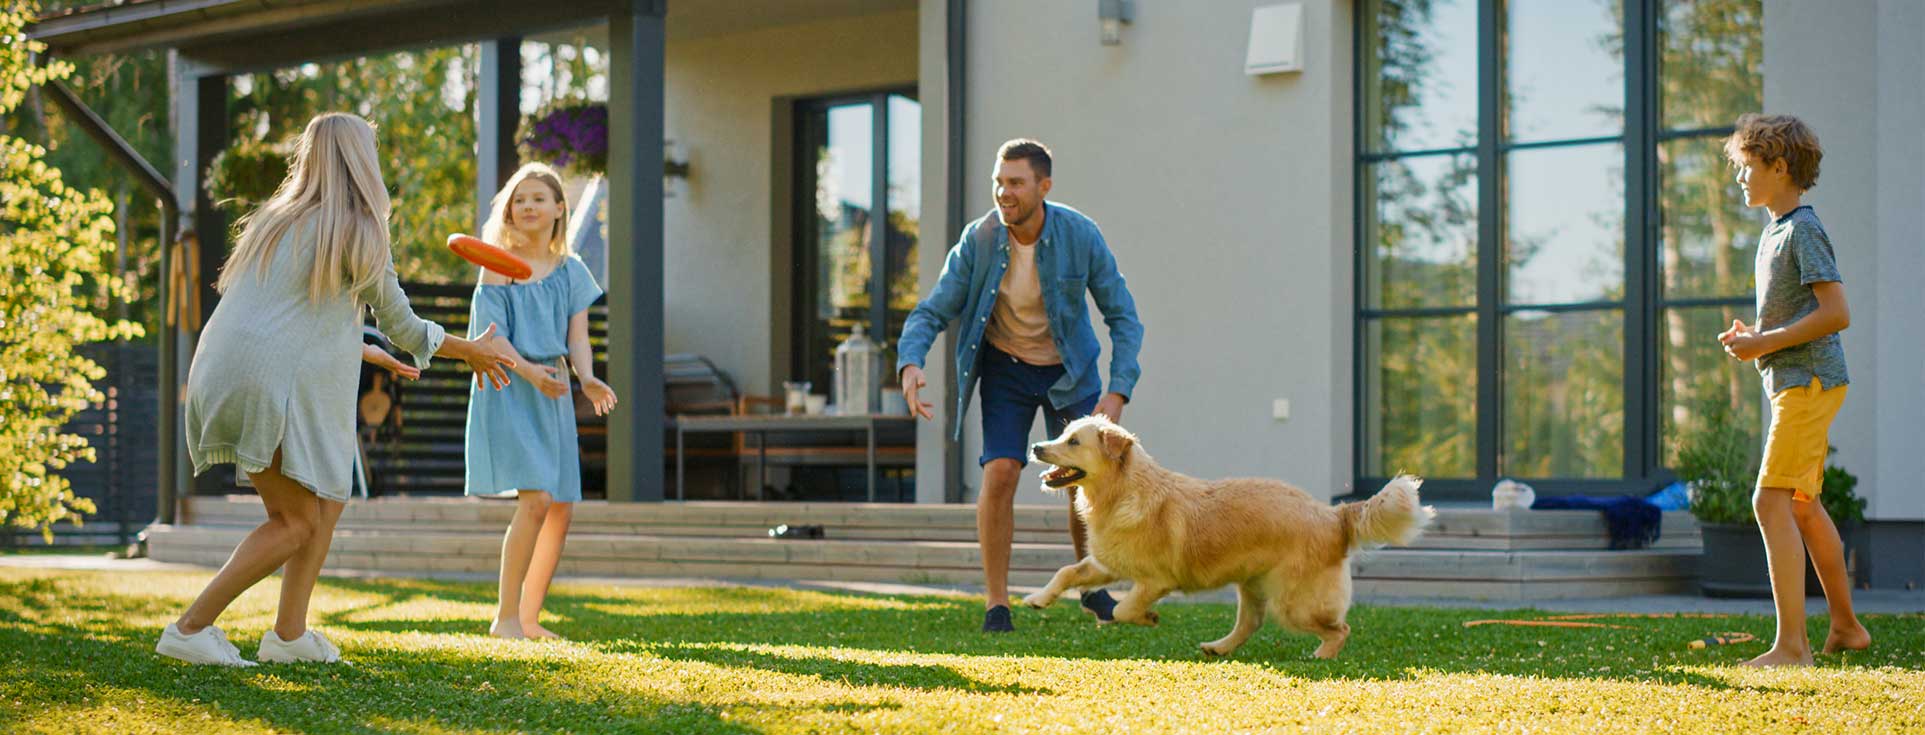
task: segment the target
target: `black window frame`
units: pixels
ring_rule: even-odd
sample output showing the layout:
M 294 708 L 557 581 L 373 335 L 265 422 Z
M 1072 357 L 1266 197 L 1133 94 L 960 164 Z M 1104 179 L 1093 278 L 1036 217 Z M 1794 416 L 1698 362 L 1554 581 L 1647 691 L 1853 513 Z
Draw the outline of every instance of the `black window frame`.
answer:
M 1370 474 L 1368 382 L 1373 364 L 1368 360 L 1367 329 L 1381 319 L 1476 316 L 1475 477 L 1434 477 L 1426 480 L 1426 496 L 1447 500 L 1483 500 L 1501 477 L 1516 477 L 1546 496 L 1643 494 L 1674 479 L 1663 463 L 1662 434 L 1660 317 L 1671 308 L 1751 306 L 1752 295 L 1670 299 L 1662 288 L 1660 144 L 1676 140 L 1726 137 L 1732 127 L 1665 129 L 1661 115 L 1660 62 L 1664 0 L 1623 0 L 1621 24 L 1624 71 L 1624 126 L 1621 135 L 1513 142 L 1503 136 L 1503 0 L 1477 0 L 1477 142 L 1471 146 L 1371 152 L 1366 77 L 1374 1 L 1353 4 L 1353 270 L 1352 493 L 1371 494 L 1389 478 Z M 1623 317 L 1623 462 L 1620 477 L 1605 479 L 1500 475 L 1498 461 L 1502 448 L 1502 325 L 1505 315 L 1518 312 L 1576 312 L 1619 309 Z M 1603 144 L 1622 144 L 1624 159 L 1624 300 L 1540 304 L 1504 303 L 1504 182 L 1506 154 L 1523 150 Z M 1467 307 L 1371 308 L 1367 304 L 1372 252 L 1368 192 L 1373 163 L 1437 156 L 1475 156 L 1477 169 L 1476 304 Z M 1422 473 L 1421 466 L 1399 469 Z
M 795 245 L 791 270 L 790 379 L 812 381 L 812 392 L 827 393 L 832 388 L 810 369 L 820 357 L 811 353 L 816 322 L 813 309 L 818 290 L 815 274 L 821 248 L 815 230 L 815 150 L 810 144 L 810 119 L 829 108 L 857 103 L 872 105 L 870 253 L 871 270 L 870 307 L 865 329 L 870 338 L 888 347 L 885 355 L 893 355 L 895 336 L 888 327 L 888 277 L 890 262 L 887 243 L 889 199 L 889 98 L 898 96 L 920 103 L 915 86 L 893 86 L 799 98 L 793 102 L 792 132 L 795 143 L 791 165 L 794 176 L 792 196 L 796 198 L 791 226 Z M 871 395 L 871 405 L 880 405 L 881 379 Z

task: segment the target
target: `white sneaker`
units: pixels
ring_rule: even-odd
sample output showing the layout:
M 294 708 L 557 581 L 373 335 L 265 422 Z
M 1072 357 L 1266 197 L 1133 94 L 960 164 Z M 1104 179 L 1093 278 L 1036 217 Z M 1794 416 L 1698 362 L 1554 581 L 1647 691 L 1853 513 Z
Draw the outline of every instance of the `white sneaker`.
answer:
M 234 667 L 250 667 L 258 665 L 241 657 L 238 648 L 231 644 L 219 628 L 211 625 L 196 634 L 188 635 L 182 634 L 174 624 L 168 624 L 154 650 L 161 655 L 194 664 L 229 666 Z
M 311 629 L 293 641 L 284 641 L 271 629 L 263 634 L 257 657 L 264 662 L 290 663 L 303 662 L 334 663 L 349 663 L 342 660 L 339 649 L 330 641 L 319 633 Z

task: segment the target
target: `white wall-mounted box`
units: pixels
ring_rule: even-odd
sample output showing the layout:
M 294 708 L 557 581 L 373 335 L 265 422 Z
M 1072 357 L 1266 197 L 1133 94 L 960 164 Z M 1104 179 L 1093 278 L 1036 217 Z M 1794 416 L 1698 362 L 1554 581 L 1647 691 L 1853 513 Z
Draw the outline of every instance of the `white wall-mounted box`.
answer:
M 1304 21 L 1302 4 L 1292 2 L 1253 9 L 1245 66 L 1245 73 L 1252 76 L 1284 72 L 1301 72 L 1303 68 Z

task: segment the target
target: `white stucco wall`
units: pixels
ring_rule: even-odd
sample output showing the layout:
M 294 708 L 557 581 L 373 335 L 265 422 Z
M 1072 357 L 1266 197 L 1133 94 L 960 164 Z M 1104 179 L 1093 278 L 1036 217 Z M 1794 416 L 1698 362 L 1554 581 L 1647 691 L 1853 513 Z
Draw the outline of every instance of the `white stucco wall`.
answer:
M 1925 289 L 1925 164 L 1925 48 L 1916 41 L 1925 31 L 1925 5 L 1912 0 L 1856 0 L 1821 3 L 1769 0 L 1765 2 L 1765 111 L 1798 115 L 1815 129 L 1825 148 L 1819 185 L 1805 198 L 1819 213 L 1835 245 L 1854 320 L 1844 337 L 1853 390 L 1833 427 L 1832 443 L 1839 447 L 1838 463 L 1860 476 L 1859 492 L 1869 498 L 1868 517 L 1881 520 L 1925 520 L 1925 491 L 1920 490 L 1918 460 L 1925 452 Z
M 1095 3 L 986 0 L 968 6 L 966 209 L 971 217 L 988 210 L 994 150 L 1008 137 L 1033 136 L 1056 153 L 1054 200 L 1075 206 L 1099 222 L 1129 283 L 1146 329 L 1141 380 L 1123 421 L 1163 464 L 1203 476 L 1256 475 L 1284 478 L 1323 498 L 1343 492 L 1350 472 L 1352 197 L 1350 8 L 1345 2 L 1306 1 L 1305 71 L 1253 78 L 1242 71 L 1252 9 L 1269 1 L 1182 2 L 1142 0 L 1120 46 L 1100 46 Z M 978 486 L 979 413 L 972 408 L 964 454 L 968 486 Z M 1018 503 L 1053 503 L 1030 471 L 1019 490 Z M 1290 400 L 1289 420 L 1272 419 L 1272 400 Z M 926 291 L 937 275 L 926 254 L 922 273 Z
M 665 201 L 666 350 L 707 354 L 747 392 L 773 393 L 785 376 L 771 377 L 771 291 L 791 274 L 770 267 L 772 170 L 773 102 L 777 97 L 817 95 L 914 84 L 918 77 L 918 13 L 911 10 L 685 40 L 669 39 L 666 55 L 666 135 L 684 145 L 692 169 L 683 194 Z

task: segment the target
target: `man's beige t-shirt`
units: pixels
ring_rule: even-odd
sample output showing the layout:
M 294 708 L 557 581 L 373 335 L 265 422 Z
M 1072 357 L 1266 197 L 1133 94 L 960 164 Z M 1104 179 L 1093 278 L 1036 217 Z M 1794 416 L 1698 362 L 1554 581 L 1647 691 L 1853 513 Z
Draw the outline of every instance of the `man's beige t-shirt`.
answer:
M 995 348 L 1025 363 L 1036 365 L 1054 365 L 1062 363 L 1047 318 L 1035 257 L 1036 243 L 1023 244 L 1010 237 L 1009 242 L 1009 262 L 999 285 L 999 294 L 985 332 L 985 338 Z

